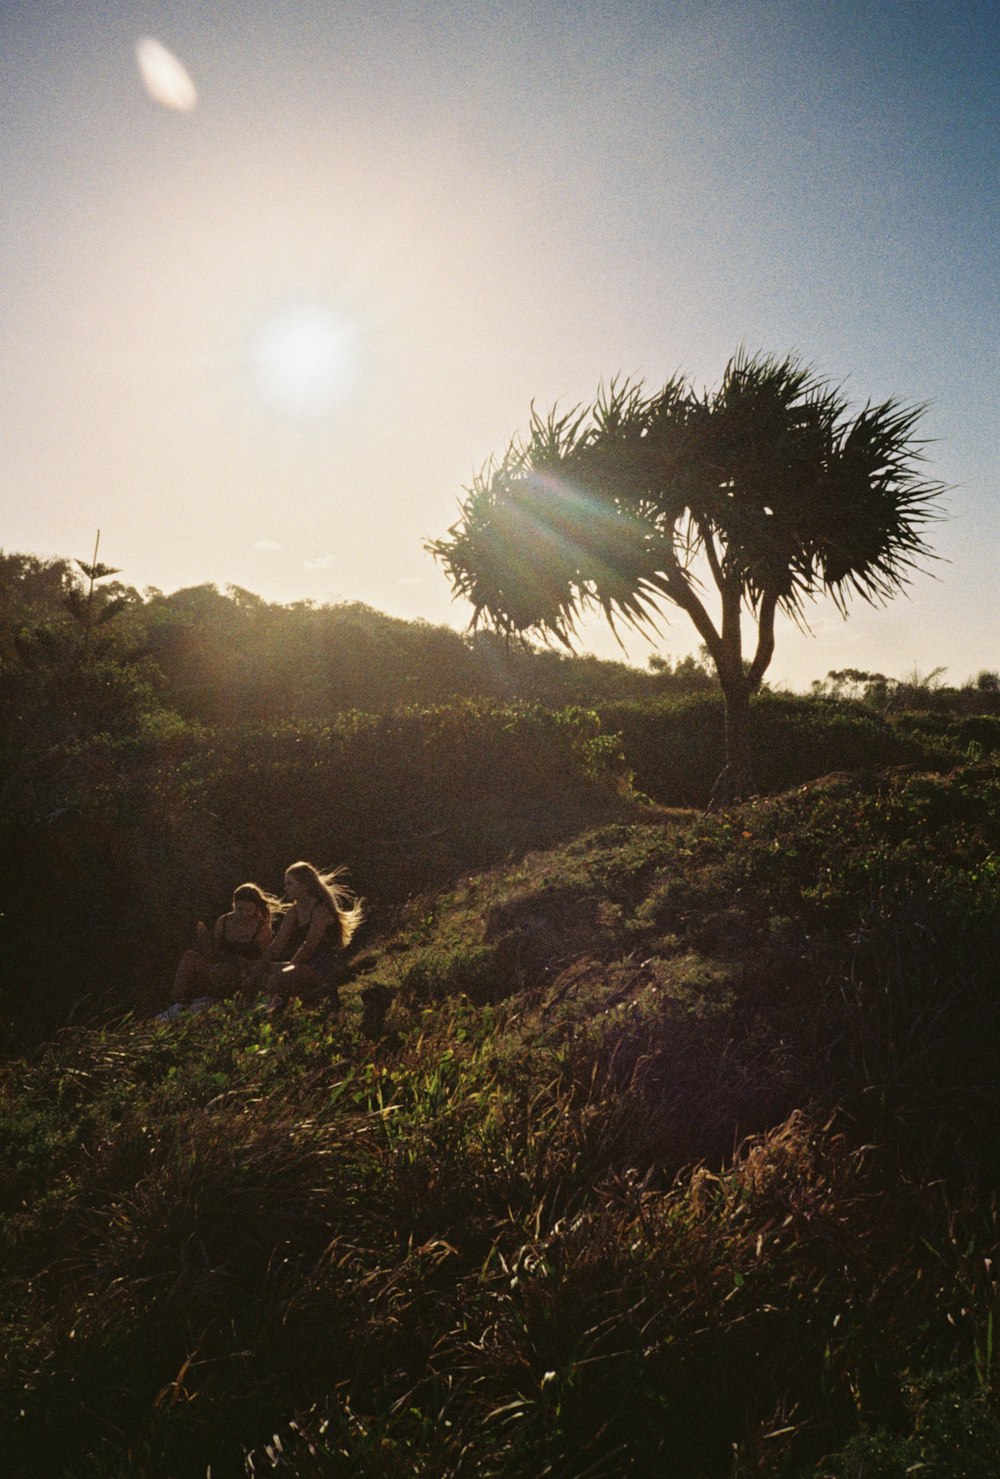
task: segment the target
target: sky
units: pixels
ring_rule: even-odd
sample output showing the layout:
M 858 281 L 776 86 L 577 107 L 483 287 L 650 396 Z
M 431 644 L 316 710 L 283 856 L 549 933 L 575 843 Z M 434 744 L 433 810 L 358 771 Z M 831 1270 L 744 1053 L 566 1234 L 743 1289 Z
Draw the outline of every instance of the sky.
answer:
M 807 632 L 781 624 L 770 678 L 799 690 L 838 667 L 959 681 L 998 666 L 1000 328 L 1000 3 L 990 0 L 663 0 L 659 3 L 297 0 L 0 1 L 0 548 L 48 557 L 89 557 L 99 528 L 102 557 L 138 589 L 235 584 L 273 601 L 360 601 L 395 616 L 465 627 L 470 616 L 422 545 L 445 534 L 476 471 L 527 425 L 530 407 L 586 403 L 616 373 L 657 386 L 678 370 L 711 387 L 737 348 L 799 354 L 860 404 L 889 397 L 926 405 L 927 475 L 950 485 L 941 520 L 927 532 L 938 559 L 886 608 L 813 606 Z M 685 616 L 670 614 L 655 649 L 675 660 L 699 648 Z M 622 656 L 597 619 L 581 632 L 583 650 Z M 628 658 L 644 665 L 650 645 L 628 639 Z

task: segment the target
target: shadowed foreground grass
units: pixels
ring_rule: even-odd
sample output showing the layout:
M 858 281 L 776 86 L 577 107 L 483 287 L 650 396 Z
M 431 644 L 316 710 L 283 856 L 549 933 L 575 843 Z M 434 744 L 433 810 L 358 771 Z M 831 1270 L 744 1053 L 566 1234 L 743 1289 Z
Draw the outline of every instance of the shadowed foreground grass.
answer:
M 8 1066 L 3 1092 L 3 1455 L 16 1475 L 129 1476 L 519 1476 L 807 1476 L 993 1475 L 1000 1442 L 993 1335 L 1000 1116 L 995 1100 L 1000 1010 L 994 963 L 1000 941 L 1000 771 L 981 766 L 946 776 L 837 777 L 720 817 L 670 817 L 608 827 L 413 903 L 400 931 L 361 960 L 340 1017 L 294 1008 L 275 1020 L 232 1005 L 165 1027 L 130 1020 L 104 1032 L 68 1031 L 30 1060 Z M 381 1040 L 362 1033 L 361 992 L 378 983 L 393 994 Z

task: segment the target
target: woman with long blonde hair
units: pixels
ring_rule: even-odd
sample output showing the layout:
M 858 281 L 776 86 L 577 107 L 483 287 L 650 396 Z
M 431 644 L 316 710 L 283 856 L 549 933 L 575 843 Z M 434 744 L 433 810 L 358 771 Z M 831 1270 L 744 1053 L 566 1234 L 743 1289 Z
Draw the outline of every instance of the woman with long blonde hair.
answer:
M 265 950 L 260 964 L 253 974 L 277 1005 L 293 995 L 309 999 L 324 996 L 339 1006 L 337 982 L 343 952 L 363 919 L 363 902 L 341 883 L 345 869 L 321 871 L 306 861 L 292 863 L 284 875 L 285 895 L 291 902 L 273 941 Z

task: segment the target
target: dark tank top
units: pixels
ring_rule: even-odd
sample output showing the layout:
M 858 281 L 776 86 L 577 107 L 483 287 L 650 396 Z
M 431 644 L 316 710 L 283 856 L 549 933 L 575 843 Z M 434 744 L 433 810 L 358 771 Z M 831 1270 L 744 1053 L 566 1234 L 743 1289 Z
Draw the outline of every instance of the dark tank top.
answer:
M 254 942 L 240 942 L 230 941 L 225 935 L 223 925 L 223 933 L 221 938 L 216 942 L 219 953 L 226 959 L 236 959 L 257 960 L 261 958 L 263 952 L 261 947 Z
M 339 948 L 341 944 L 341 929 L 339 917 L 335 916 L 329 922 L 314 951 L 314 955 Z M 305 941 L 311 926 L 312 914 L 319 905 L 317 900 L 313 905 L 306 923 L 296 925 L 287 947 L 289 959 L 299 950 Z

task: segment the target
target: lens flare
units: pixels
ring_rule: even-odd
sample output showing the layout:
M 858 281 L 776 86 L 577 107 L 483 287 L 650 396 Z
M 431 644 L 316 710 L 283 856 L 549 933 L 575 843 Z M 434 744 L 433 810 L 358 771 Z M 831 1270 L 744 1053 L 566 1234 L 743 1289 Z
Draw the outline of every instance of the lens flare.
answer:
M 136 56 L 143 83 L 150 96 L 163 106 L 181 112 L 191 112 L 197 104 L 197 93 L 193 82 L 187 70 L 179 59 L 156 39 L 148 36 L 140 39 L 136 45 Z

